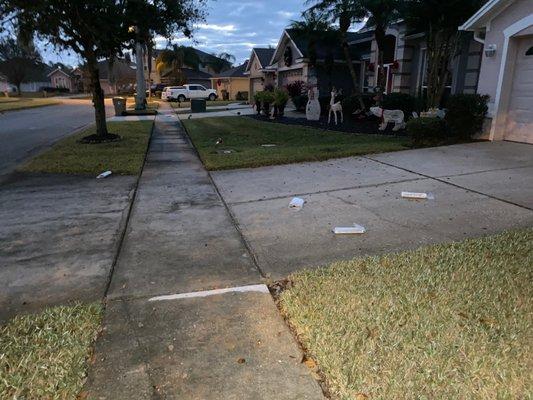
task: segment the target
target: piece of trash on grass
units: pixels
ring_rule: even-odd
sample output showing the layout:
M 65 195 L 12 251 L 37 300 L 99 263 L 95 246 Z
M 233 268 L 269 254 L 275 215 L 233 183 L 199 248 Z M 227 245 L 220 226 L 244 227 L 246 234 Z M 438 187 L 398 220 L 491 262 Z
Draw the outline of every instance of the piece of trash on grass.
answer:
M 413 199 L 433 199 L 434 197 L 431 193 L 419 192 L 411 192 L 403 191 L 401 192 L 401 196 L 402 198 Z
M 261 147 L 275 147 L 278 145 L 274 144 L 262 144 Z
M 336 227 L 333 229 L 333 233 L 336 234 L 362 234 L 366 232 L 366 230 L 363 226 L 356 224 L 352 225 L 354 226 L 344 227 Z
M 100 174 L 95 178 L 98 179 L 104 178 L 112 174 L 112 171 L 108 170 L 109 171 L 106 171 Z
M 301 198 L 295 197 L 290 201 L 289 206 L 289 208 L 294 209 L 302 209 L 303 206 L 305 201 Z
M 218 138 L 215 143 L 215 145 L 219 145 L 219 144 L 223 143 L 223 139 L 222 138 Z

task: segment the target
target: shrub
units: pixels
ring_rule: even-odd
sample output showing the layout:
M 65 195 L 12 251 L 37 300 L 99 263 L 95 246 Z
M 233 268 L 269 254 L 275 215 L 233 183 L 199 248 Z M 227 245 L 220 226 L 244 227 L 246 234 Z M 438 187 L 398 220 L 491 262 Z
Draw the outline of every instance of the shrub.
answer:
M 243 101 L 249 100 L 248 99 L 249 95 L 248 91 L 238 91 L 236 95 L 236 100 Z
M 447 103 L 447 112 L 445 118 L 452 136 L 462 139 L 470 139 L 472 136 L 481 131 L 485 116 L 488 110 L 487 104 L 489 99 L 489 95 L 471 94 L 454 94 L 449 97 Z
M 299 95 L 291 98 L 295 107 L 297 111 L 301 111 L 305 110 L 306 105 L 308 101 L 308 96 L 306 95 Z
M 400 110 L 404 112 L 405 118 L 406 120 L 411 117 L 412 113 L 416 108 L 416 99 L 415 97 L 405 93 L 391 93 L 383 96 L 382 107 L 388 110 Z
M 414 146 L 436 145 L 446 141 L 447 137 L 446 124 L 444 120 L 440 118 L 434 118 L 423 117 L 419 118 L 413 118 L 407 122 L 406 126 L 407 132 L 411 139 Z
M 266 91 L 266 90 L 261 92 L 261 99 L 262 103 L 272 104 L 274 101 L 274 93 L 271 91 Z
M 288 93 L 284 90 L 280 89 L 276 89 L 274 92 L 274 104 L 278 106 L 285 106 L 289 98 L 289 97 Z
M 299 96 L 304 95 L 305 87 L 305 83 L 302 81 L 296 81 L 286 85 L 286 88 L 290 98 L 293 98 Z

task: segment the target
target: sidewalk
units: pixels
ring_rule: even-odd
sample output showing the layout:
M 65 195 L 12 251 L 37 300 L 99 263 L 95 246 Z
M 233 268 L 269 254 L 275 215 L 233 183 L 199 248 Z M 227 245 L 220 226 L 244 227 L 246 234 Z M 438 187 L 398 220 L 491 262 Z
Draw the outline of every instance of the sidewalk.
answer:
M 95 351 L 95 362 L 90 371 L 86 389 L 91 399 L 323 399 L 322 392 L 301 361 L 301 353 L 281 317 L 222 201 L 175 116 L 168 116 L 163 109 L 157 118 L 146 165 L 143 171 L 125 238 L 110 287 L 103 334 L 98 340 Z M 209 290 L 232 287 L 226 294 Z

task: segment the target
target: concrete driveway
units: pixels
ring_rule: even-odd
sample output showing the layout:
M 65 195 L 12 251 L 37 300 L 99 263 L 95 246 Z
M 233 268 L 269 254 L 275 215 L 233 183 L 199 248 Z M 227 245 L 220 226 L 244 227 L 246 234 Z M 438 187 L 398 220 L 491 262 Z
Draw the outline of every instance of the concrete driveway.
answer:
M 508 142 L 489 143 L 484 142 L 341 159 L 328 161 L 218 172 L 212 173 L 213 178 L 264 273 L 276 280 L 302 267 L 323 265 L 335 260 L 412 248 L 431 243 L 450 241 L 494 233 L 507 229 L 533 226 L 533 146 Z M 336 237 L 331 231 L 334 226 L 349 226 L 355 223 L 363 225 L 368 230 L 364 235 Z M 401 191 L 420 191 L 434 193 L 435 200 L 415 201 L 400 198 Z M 307 202 L 301 211 L 289 210 L 287 206 L 292 196 L 302 196 Z
M 86 125 L 94 122 L 94 109 L 90 100 L 84 99 L 62 99 L 62 104 L 16 111 L 0 113 L 0 139 L 2 143 L 0 147 L 0 176 L 8 173 L 19 164 L 34 156 L 54 143 L 61 138 Z M 112 104 L 109 98 L 106 102 L 106 112 L 107 116 L 112 116 Z

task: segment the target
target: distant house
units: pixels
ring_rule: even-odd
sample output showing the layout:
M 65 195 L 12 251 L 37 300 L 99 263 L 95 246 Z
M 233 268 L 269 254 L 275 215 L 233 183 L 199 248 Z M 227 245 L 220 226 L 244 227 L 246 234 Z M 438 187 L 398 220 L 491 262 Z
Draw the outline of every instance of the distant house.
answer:
M 32 69 L 29 73 L 27 77 L 25 82 L 21 84 L 21 92 L 36 92 L 41 91 L 45 87 L 50 87 L 51 83 L 47 75 L 51 71 L 51 67 L 46 64 L 42 63 L 37 63 Z
M 12 88 L 7 79 L 4 75 L 0 74 L 0 93 L 8 93 L 12 92 Z
M 123 93 L 133 92 L 136 79 L 136 69 L 135 65 L 126 59 L 116 59 L 111 63 L 107 60 L 98 61 L 98 67 L 101 87 L 106 95 L 111 95 Z M 85 76 L 85 86 L 88 86 L 87 78 Z
M 489 112 L 491 121 L 490 128 L 485 137 L 491 140 L 507 140 L 533 143 L 533 7 L 532 0 L 490 0 L 458 29 L 472 31 L 477 42 L 483 48 L 477 93 L 490 95 Z
M 253 48 L 244 74 L 249 77 L 249 97 L 251 100 L 256 92 L 264 90 L 265 86 L 270 85 L 275 85 L 276 69 L 270 66 L 270 62 L 276 49 L 270 48 Z
M 213 88 L 215 88 L 220 99 L 235 100 L 248 100 L 249 82 L 249 77 L 245 73 L 248 63 L 247 61 L 245 63 L 215 75 L 211 77 Z
M 79 83 L 81 80 L 81 74 L 79 69 L 74 69 L 64 68 L 58 67 L 51 71 L 47 76 L 50 79 L 51 87 L 61 89 L 67 89 L 71 93 L 77 93 L 80 87 Z
M 185 65 L 182 69 L 183 74 L 188 84 L 201 84 L 207 88 L 211 88 L 211 84 L 210 77 L 219 72 L 215 68 L 215 66 L 222 66 L 221 72 L 231 68 L 231 63 L 212 55 L 198 49 L 194 49 L 200 61 L 198 65 Z M 144 68 L 145 76 L 150 78 L 149 79 L 152 84 L 162 83 L 165 84 L 174 84 L 172 74 L 168 71 L 158 72 L 156 66 L 156 61 L 158 57 L 163 50 L 159 49 L 152 50 L 151 60 L 148 61 L 148 56 L 146 53 L 144 57 Z M 150 75 L 148 72 L 148 63 L 150 61 Z

